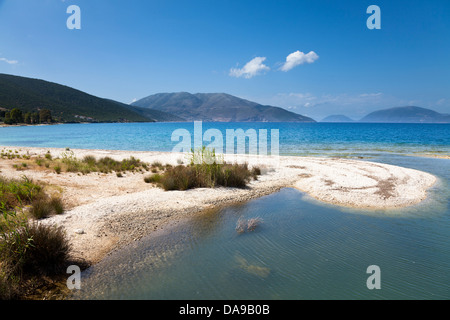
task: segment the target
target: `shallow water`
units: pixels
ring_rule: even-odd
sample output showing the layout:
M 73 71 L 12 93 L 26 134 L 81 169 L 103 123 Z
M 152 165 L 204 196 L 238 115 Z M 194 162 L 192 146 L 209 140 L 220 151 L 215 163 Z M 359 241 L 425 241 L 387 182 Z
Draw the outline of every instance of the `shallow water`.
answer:
M 270 151 L 272 129 L 279 130 L 280 155 L 323 156 L 358 157 L 362 156 L 367 157 L 377 156 L 384 153 L 407 154 L 419 154 L 426 153 L 450 155 L 450 124 L 411 124 L 347 123 L 202 123 L 203 132 L 213 128 L 221 131 L 225 138 L 227 129 L 255 129 L 258 133 L 260 129 L 268 130 L 267 144 Z M 193 141 L 194 129 L 193 123 L 113 123 L 109 124 L 70 124 L 47 126 L 11 127 L 0 128 L 0 145 L 11 146 L 58 148 L 123 150 L 146 151 L 172 151 L 179 141 L 171 141 L 172 133 L 178 129 L 185 129 L 189 131 Z
M 371 160 L 425 170 L 439 177 L 438 183 L 430 190 L 428 199 L 420 204 L 409 208 L 393 210 L 355 210 L 321 203 L 296 190 L 288 188 L 274 194 L 243 204 L 204 214 L 161 236 L 144 239 L 112 255 L 83 274 L 82 289 L 73 298 L 86 299 L 285 299 L 450 299 L 450 211 L 449 206 L 450 160 L 384 155 Z M 381 290 L 369 290 L 366 285 L 367 268 L 372 265 L 380 266 L 381 273 Z M 240 234 L 235 231 L 237 220 L 258 217 L 264 220 L 255 231 Z

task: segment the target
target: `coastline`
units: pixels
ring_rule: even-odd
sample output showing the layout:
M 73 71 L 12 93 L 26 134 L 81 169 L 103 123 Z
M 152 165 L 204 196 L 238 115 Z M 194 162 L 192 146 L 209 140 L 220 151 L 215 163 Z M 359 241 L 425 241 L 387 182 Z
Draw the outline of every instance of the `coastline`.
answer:
M 247 162 L 250 167 L 259 166 L 262 170 L 262 174 L 257 181 L 252 181 L 246 189 L 221 188 L 166 192 L 143 181 L 144 173 L 127 173 L 120 179 L 114 174 L 89 174 L 65 173 L 57 174 L 51 170 L 24 170 L 19 172 L 12 167 L 12 160 L 0 160 L 0 175 L 13 178 L 23 175 L 49 186 L 61 193 L 67 209 L 64 214 L 44 219 L 41 223 L 58 225 L 64 227 L 72 245 L 74 256 L 91 264 L 99 262 L 110 252 L 191 217 L 202 211 L 247 201 L 276 192 L 287 187 L 293 187 L 320 201 L 347 207 L 375 209 L 399 208 L 416 204 L 425 199 L 427 190 L 437 181 L 433 175 L 421 171 L 383 164 L 364 161 L 333 158 L 317 158 L 286 156 L 277 157 L 242 155 L 225 155 L 225 162 Z M 177 165 L 182 161 L 186 162 L 186 154 L 165 152 L 94 150 L 72 149 L 77 159 L 89 154 L 98 157 L 108 156 L 120 160 L 133 156 L 145 162 L 151 163 L 157 161 L 163 164 Z M 48 151 L 57 156 L 66 150 L 58 148 L 0 147 L 0 149 L 11 149 L 30 156 L 43 155 Z

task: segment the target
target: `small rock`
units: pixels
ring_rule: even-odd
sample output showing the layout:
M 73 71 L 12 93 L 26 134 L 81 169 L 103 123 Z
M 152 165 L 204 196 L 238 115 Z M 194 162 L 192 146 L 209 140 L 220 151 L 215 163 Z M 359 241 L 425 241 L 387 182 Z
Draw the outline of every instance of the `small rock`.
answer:
M 79 235 L 84 234 L 85 234 L 85 231 L 82 229 L 76 229 L 75 232 L 77 234 L 81 234 Z

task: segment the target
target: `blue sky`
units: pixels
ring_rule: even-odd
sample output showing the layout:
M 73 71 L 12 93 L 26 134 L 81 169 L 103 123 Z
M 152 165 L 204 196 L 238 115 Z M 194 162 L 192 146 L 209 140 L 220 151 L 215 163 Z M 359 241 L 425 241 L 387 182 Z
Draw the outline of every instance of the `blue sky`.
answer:
M 209 0 L 157 0 L 0 0 L 0 72 L 42 79 L 70 86 L 94 95 L 128 103 L 157 92 L 224 92 L 264 104 L 276 105 L 314 118 L 318 120 L 330 114 L 343 114 L 357 119 L 374 110 L 396 106 L 413 105 L 430 108 L 440 112 L 450 113 L 450 0 L 415 1 L 347 0 L 340 1 L 304 0 L 291 1 Z M 365 11 L 373 3 L 381 8 L 381 30 L 369 30 L 365 24 L 369 16 Z M 78 5 L 81 10 L 81 30 L 69 30 L 65 24 L 69 16 L 66 12 L 68 5 Z

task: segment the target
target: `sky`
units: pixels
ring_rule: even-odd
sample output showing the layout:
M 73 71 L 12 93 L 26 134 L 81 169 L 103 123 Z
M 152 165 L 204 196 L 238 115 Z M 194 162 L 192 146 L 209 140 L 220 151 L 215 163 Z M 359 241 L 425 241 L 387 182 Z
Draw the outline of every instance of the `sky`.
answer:
M 10 74 L 41 79 L 69 86 L 90 94 L 127 103 L 161 92 L 226 93 L 263 104 L 277 106 L 320 120 L 329 115 L 344 114 L 356 120 L 375 110 L 410 105 L 428 108 L 444 113 L 450 113 L 450 0 L 413 1 L 355 0 L 272 0 L 173 0 L 0 0 L 0 73 Z M 72 29 L 67 26 L 77 21 L 72 19 L 74 11 L 66 11 L 73 4 L 80 9 L 80 29 Z M 379 20 L 372 20 L 373 11 L 367 12 L 370 5 L 376 5 L 380 10 Z M 380 29 L 368 29 L 368 19 L 370 23 L 380 21 Z

